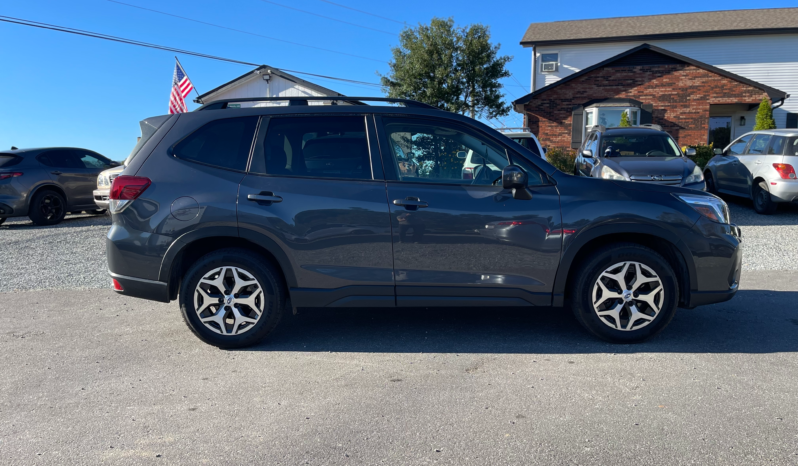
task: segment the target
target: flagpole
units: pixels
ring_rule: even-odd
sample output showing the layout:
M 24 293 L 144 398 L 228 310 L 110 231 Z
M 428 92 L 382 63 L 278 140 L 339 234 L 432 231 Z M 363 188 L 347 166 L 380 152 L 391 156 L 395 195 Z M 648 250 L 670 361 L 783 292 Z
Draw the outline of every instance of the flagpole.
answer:
M 197 95 L 199 100 L 200 96 L 193 81 L 188 76 L 176 55 L 175 58 L 178 65 L 181 69 L 184 74 L 191 82 L 193 89 Z

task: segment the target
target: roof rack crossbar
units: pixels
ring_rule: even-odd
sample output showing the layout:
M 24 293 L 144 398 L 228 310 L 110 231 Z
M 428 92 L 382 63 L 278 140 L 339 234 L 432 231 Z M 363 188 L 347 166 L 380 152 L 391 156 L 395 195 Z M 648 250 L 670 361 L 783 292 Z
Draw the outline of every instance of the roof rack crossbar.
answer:
M 351 105 L 367 105 L 363 101 L 395 103 L 400 103 L 408 107 L 432 109 L 438 109 L 428 104 L 409 99 L 405 99 L 381 97 L 361 97 L 339 96 L 292 96 L 290 97 L 263 97 L 239 98 L 215 100 L 204 104 L 194 111 L 209 109 L 226 109 L 230 103 L 247 102 L 288 102 L 289 106 L 304 105 L 308 105 L 308 101 L 323 101 L 344 102 Z

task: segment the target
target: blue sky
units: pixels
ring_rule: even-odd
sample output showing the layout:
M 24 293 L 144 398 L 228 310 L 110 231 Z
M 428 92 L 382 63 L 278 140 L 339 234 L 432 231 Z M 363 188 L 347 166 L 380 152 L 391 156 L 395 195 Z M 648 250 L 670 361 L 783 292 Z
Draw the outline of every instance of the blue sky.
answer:
M 12 1 L 4 2 L 0 15 L 9 16 L 70 27 L 287 69 L 378 83 L 378 72 L 387 73 L 391 47 L 397 45 L 402 24 L 353 11 L 321 0 L 196 0 L 192 1 L 118 0 L 130 4 L 171 13 L 240 30 L 365 57 L 370 60 L 298 46 L 157 14 L 106 0 L 38 0 Z M 171 53 L 0 22 L 0 85 L 4 101 L 0 114 L 0 150 L 11 147 L 76 146 L 93 149 L 113 159 L 122 160 L 132 148 L 139 133 L 137 122 L 146 117 L 166 113 L 175 54 Z M 754 6 L 750 1 L 729 0 L 723 4 L 678 0 L 666 2 L 617 1 L 611 2 L 580 1 L 564 2 L 492 2 L 468 0 L 410 0 L 397 1 L 337 0 L 334 2 L 412 25 L 428 22 L 432 17 L 453 17 L 459 25 L 481 22 L 491 27 L 494 41 L 501 44 L 502 53 L 515 57 L 508 67 L 515 77 L 504 80 L 508 101 L 527 93 L 530 80 L 530 52 L 518 44 L 530 22 L 745 8 Z M 200 94 L 249 71 L 251 67 L 188 56 L 178 56 Z M 382 95 L 379 89 L 308 77 L 306 79 L 348 95 Z M 363 26 L 359 27 L 277 6 L 274 2 Z M 794 6 L 793 2 L 764 0 L 757 3 L 758 8 Z M 517 126 L 521 120 L 514 112 L 505 121 L 508 126 Z

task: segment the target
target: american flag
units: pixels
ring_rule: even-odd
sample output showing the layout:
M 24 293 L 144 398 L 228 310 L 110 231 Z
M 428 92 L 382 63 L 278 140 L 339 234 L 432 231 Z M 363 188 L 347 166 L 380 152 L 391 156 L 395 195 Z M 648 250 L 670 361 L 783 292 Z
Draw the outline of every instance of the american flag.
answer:
M 169 109 L 169 113 L 172 114 L 187 112 L 187 109 L 185 99 L 193 89 L 193 85 L 179 63 L 176 58 L 176 63 L 173 78 L 172 88 L 170 96 Z

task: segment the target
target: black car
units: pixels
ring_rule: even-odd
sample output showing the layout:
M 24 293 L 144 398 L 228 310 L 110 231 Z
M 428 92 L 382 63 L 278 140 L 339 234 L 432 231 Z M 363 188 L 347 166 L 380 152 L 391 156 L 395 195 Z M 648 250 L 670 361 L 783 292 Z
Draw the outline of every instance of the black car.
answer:
M 657 125 L 648 126 L 608 128 L 601 126 L 593 126 L 577 154 L 574 173 L 578 176 L 587 176 L 605 179 L 651 183 L 670 186 L 677 186 L 705 191 L 706 186 L 701 168 L 688 158 L 697 154 L 694 148 L 688 148 L 685 154 L 673 139 Z
M 272 332 L 285 310 L 309 307 L 427 307 L 506 306 L 556 308 L 570 306 L 580 323 L 596 336 L 613 341 L 636 341 L 655 335 L 671 321 L 678 306 L 690 307 L 732 299 L 738 288 L 741 258 L 739 229 L 730 222 L 727 204 L 713 195 L 689 189 L 575 177 L 558 171 L 528 150 L 477 121 L 407 100 L 350 97 L 330 105 L 307 105 L 311 99 L 330 101 L 330 97 L 259 99 L 266 102 L 287 100 L 290 105 L 228 108 L 229 101 L 209 103 L 194 112 L 148 119 L 152 132 L 143 136 L 122 174 L 113 181 L 110 197 L 113 224 L 107 236 L 107 257 L 114 288 L 121 294 L 165 302 L 177 299 L 188 326 L 204 342 L 229 348 L 255 344 Z M 460 152 L 480 153 L 482 161 L 464 178 Z M 416 164 L 401 164 L 400 157 L 411 157 Z M 394 106 L 363 104 L 388 101 Z
M 52 225 L 60 222 L 68 212 L 93 211 L 97 209 L 93 195 L 99 173 L 106 169 L 121 165 L 93 151 L 78 148 L 58 147 L 56 148 L 18 149 L 0 152 L 0 223 L 11 217 L 21 217 L 28 216 L 36 225 Z

